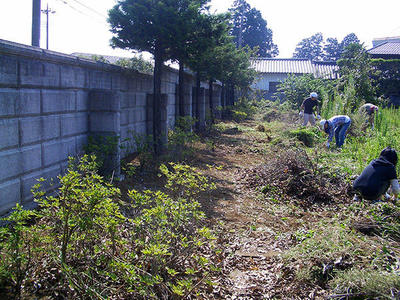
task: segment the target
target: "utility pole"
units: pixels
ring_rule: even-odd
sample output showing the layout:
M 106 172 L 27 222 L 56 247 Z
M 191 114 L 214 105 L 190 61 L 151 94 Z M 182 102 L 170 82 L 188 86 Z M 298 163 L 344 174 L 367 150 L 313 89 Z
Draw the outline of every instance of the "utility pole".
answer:
M 47 2 L 47 5 L 46 10 L 42 10 L 41 9 L 42 13 L 46 14 L 46 49 L 49 49 L 49 13 L 55 13 L 55 11 L 54 11 L 50 9 L 49 10 L 48 4 Z
M 40 32 L 41 6 L 41 0 L 33 0 L 32 11 L 32 46 L 40 47 Z

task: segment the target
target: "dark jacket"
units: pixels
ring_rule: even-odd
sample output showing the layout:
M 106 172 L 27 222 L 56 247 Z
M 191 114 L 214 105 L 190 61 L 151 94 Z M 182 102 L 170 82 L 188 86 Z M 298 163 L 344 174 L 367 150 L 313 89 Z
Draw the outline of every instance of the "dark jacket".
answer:
M 363 171 L 359 177 L 355 180 L 353 184 L 353 188 L 361 193 L 361 196 L 365 199 L 369 200 L 373 200 L 377 199 L 385 193 L 389 187 L 391 179 L 397 179 L 397 176 L 395 166 L 384 157 L 380 156 L 379 158 L 372 161 Z

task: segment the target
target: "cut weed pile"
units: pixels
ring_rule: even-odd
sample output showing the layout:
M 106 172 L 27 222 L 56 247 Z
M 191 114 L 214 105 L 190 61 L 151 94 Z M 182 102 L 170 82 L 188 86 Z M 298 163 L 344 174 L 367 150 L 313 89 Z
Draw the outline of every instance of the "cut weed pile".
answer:
M 324 203 L 341 202 L 349 189 L 349 184 L 342 178 L 329 176 L 326 172 L 321 172 L 304 150 L 298 149 L 292 149 L 288 150 L 283 150 L 275 156 L 270 158 L 264 163 L 258 166 L 241 170 L 238 176 L 238 180 L 241 184 L 250 188 L 257 189 L 266 195 L 280 201 L 294 201 L 296 204 L 306 208 L 316 204 Z

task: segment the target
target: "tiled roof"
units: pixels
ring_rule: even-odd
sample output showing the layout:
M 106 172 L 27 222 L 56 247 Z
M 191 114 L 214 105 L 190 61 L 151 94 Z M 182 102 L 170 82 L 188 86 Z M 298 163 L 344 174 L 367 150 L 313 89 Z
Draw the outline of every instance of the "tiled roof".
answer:
M 262 73 L 283 73 L 287 74 L 291 73 L 296 74 L 313 74 L 317 77 L 330 78 L 336 78 L 336 74 L 337 66 L 335 62 L 316 62 L 306 59 L 295 59 L 273 58 L 256 58 L 251 61 L 251 65 L 257 72 Z
M 375 55 L 400 55 L 400 42 L 386 42 L 384 43 L 379 45 L 369 50 L 368 49 L 368 53 Z

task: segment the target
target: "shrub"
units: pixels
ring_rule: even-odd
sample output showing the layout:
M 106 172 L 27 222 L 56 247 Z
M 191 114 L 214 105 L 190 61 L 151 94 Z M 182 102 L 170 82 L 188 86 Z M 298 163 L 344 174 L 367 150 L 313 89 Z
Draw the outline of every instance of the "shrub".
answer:
M 316 141 L 320 140 L 320 131 L 316 128 L 309 129 L 307 128 L 300 128 L 298 129 L 292 130 L 288 132 L 289 136 L 297 139 L 302 142 L 305 146 L 310 147 L 312 147 Z

